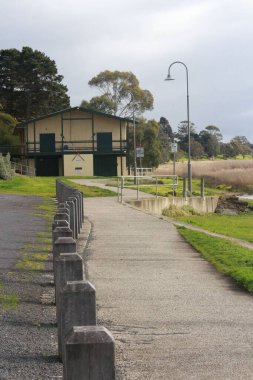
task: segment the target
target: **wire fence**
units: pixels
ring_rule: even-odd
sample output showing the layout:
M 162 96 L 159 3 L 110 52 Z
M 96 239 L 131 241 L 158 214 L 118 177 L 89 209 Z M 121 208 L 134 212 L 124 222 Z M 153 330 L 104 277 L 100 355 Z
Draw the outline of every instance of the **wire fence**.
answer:
M 122 202 L 124 194 L 124 189 L 128 188 L 136 191 L 136 199 L 139 200 L 140 193 L 141 189 L 145 191 L 145 187 L 154 187 L 153 194 L 158 198 L 158 187 L 164 187 L 170 189 L 172 188 L 172 195 L 174 196 L 176 188 L 178 185 L 178 175 L 164 175 L 158 176 L 148 175 L 150 176 L 144 175 L 139 176 L 124 176 L 118 177 L 117 189 L 118 197 L 118 201 Z
M 36 169 L 30 166 L 15 162 L 11 162 L 11 166 L 12 168 L 15 172 L 16 173 L 23 175 L 32 176 L 36 176 Z

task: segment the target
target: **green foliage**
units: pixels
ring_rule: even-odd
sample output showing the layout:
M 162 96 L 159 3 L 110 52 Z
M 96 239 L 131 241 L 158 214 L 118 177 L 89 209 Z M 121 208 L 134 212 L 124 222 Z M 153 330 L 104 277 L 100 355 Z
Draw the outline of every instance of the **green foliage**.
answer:
M 208 127 L 206 127 L 205 130 L 204 130 L 199 133 L 200 139 L 200 141 L 208 157 L 213 157 L 217 156 L 220 152 L 220 145 L 219 140 L 215 133 L 210 129 L 212 127 L 210 126 Z M 218 133 L 217 131 L 218 136 L 220 136 Z M 214 127 L 217 128 L 219 127 Z
M 200 215 L 202 214 L 189 206 L 184 206 L 181 208 L 179 208 L 174 205 L 170 205 L 170 206 L 164 209 L 163 208 L 162 215 L 170 217 L 183 217 L 191 215 Z
M 240 155 L 240 153 L 243 157 L 243 158 L 247 155 L 251 153 L 251 148 L 250 143 L 246 137 L 244 136 L 237 136 L 232 139 L 231 139 L 230 143 L 234 149 L 235 156 L 236 155 Z
M 213 136 L 215 136 L 218 142 L 221 142 L 223 138 L 222 134 L 220 130 L 217 126 L 211 125 L 209 125 L 204 129 Z
M 17 123 L 16 119 L 11 116 L 11 115 L 0 112 L 0 145 L 10 146 L 11 145 L 17 145 L 19 144 L 19 140 L 18 136 L 14 136 L 13 133 L 15 127 Z
M 136 127 L 136 146 L 140 145 L 144 147 L 144 157 L 142 160 L 142 167 L 157 167 L 160 162 L 160 158 L 161 150 L 159 136 L 159 124 L 154 120 L 147 120 L 143 118 L 139 118 Z M 130 127 L 128 135 L 130 155 L 128 165 L 134 167 L 134 143 L 133 139 L 134 134 L 133 127 Z
M 186 138 L 188 138 L 188 122 L 186 121 L 181 121 L 178 126 L 178 131 L 176 135 L 178 139 L 183 141 Z M 196 130 L 195 124 L 192 122 L 189 123 L 190 129 L 190 135 L 192 136 L 197 133 Z
M 204 156 L 205 152 L 203 147 L 201 143 L 193 138 L 191 138 L 191 157 L 194 159 L 198 159 Z
M 69 106 L 69 98 L 67 94 L 67 87 L 61 84 L 63 77 L 58 74 L 55 62 L 48 57 L 43 53 L 37 50 L 33 50 L 29 47 L 23 47 L 21 51 L 14 49 L 6 49 L 0 50 L 0 103 L 5 112 L 15 116 L 19 120 L 27 119 L 52 112 Z
M 17 120 L 13 117 L 10 115 L 3 112 L 0 112 L 0 129 L 4 128 L 8 128 L 8 131 L 12 134 L 17 123 Z
M 83 100 L 81 103 L 81 107 L 89 108 L 111 114 L 123 117 L 131 117 L 133 114 L 133 108 L 136 115 L 140 115 L 147 110 L 153 110 L 153 97 L 150 91 L 141 89 L 139 85 L 139 82 L 135 75 L 131 72 L 111 71 L 107 70 L 100 73 L 89 81 L 89 85 L 96 88 L 100 91 L 101 95 L 93 98 L 88 102 Z
M 0 152 L 0 179 L 6 180 L 12 178 L 14 175 L 14 171 L 11 167 L 10 156 L 8 153 L 6 156 L 3 156 Z
M 253 293 L 253 251 L 249 249 L 245 248 L 226 240 L 206 235 L 206 234 L 181 227 L 177 229 L 183 237 L 207 259 L 211 263 L 215 266 L 218 271 L 230 276 L 241 286 Z
M 159 124 L 160 128 L 159 132 L 160 148 L 160 163 L 168 162 L 171 156 L 171 143 L 173 142 L 174 136 L 173 132 L 168 120 L 166 118 L 162 117 L 161 116 Z
M 88 102 L 84 100 L 81 103 L 81 107 L 89 109 L 96 111 L 98 111 L 109 114 L 113 114 L 112 109 L 113 111 L 114 105 L 112 101 L 109 97 L 105 95 L 100 95 L 102 96 L 98 96 L 94 97 Z

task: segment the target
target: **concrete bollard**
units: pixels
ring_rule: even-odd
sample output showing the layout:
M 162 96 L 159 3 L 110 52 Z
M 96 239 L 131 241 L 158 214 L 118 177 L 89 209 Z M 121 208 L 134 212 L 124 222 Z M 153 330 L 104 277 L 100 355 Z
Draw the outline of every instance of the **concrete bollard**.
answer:
M 55 220 L 52 224 L 52 231 L 56 230 L 55 229 L 55 228 L 60 227 L 70 227 L 70 224 L 66 221 L 68 220 Z
M 67 213 L 69 216 L 70 212 L 69 207 L 63 206 L 65 207 L 58 207 L 57 209 L 57 213 Z
M 82 201 L 80 192 L 77 192 L 75 195 L 78 201 L 78 214 L 80 229 L 82 226 L 82 204 L 81 206 Z
M 76 231 L 77 237 L 80 232 L 79 220 L 78 215 L 78 201 L 76 197 L 71 197 L 68 199 L 72 201 L 73 202 L 74 202 L 75 218 L 75 223 Z
M 58 204 L 58 208 L 66 208 L 64 207 L 69 208 L 66 203 L 67 202 L 63 202 Z
M 115 342 L 111 333 L 104 326 L 74 326 L 70 333 L 67 336 L 65 340 L 64 355 L 64 373 L 63 380 L 115 380 Z
M 54 221 L 59 220 L 66 220 L 69 224 L 69 214 L 65 213 L 59 213 L 57 212 L 54 217 Z
M 69 237 L 60 237 L 54 242 L 53 247 L 53 263 L 54 277 L 55 275 L 55 261 L 58 256 L 62 253 L 76 253 L 76 242 L 73 238 Z
M 75 253 L 76 251 L 76 242 L 73 238 L 69 237 L 59 237 L 54 243 L 54 252 L 55 260 L 60 254 L 61 253 Z
M 66 336 L 71 330 L 75 326 L 89 326 L 96 325 L 96 292 L 94 286 L 90 282 L 82 280 L 84 281 L 68 281 L 66 285 L 59 291 L 59 308 L 60 314 L 58 320 L 58 342 L 59 356 L 62 360 L 63 354 L 64 344 L 64 340 Z
M 60 309 L 59 294 L 60 290 L 66 285 L 68 281 L 84 281 L 84 270 L 83 261 L 80 255 L 76 253 L 61 253 L 55 261 L 55 293 L 56 307 L 57 323 L 59 324 Z
M 56 257 L 55 264 L 55 283 L 57 291 L 62 288 L 66 285 L 68 281 L 84 281 L 84 269 L 82 257 L 76 253 L 61 253 L 57 259 Z
M 53 243 L 60 237 L 72 237 L 73 239 L 73 234 L 72 230 L 68 227 L 56 227 L 53 231 L 52 233 Z
M 80 218 L 80 202 L 79 197 L 77 192 L 76 194 L 75 192 L 74 197 L 76 200 L 76 218 L 78 230 L 78 234 L 79 234 L 81 229 Z
M 82 220 L 84 223 L 84 196 L 83 192 L 81 192 L 82 200 Z
M 76 240 L 77 238 L 77 230 L 75 224 L 75 205 L 73 201 L 71 200 L 69 200 L 66 202 L 69 207 L 70 211 L 70 227 L 73 232 L 73 236 Z

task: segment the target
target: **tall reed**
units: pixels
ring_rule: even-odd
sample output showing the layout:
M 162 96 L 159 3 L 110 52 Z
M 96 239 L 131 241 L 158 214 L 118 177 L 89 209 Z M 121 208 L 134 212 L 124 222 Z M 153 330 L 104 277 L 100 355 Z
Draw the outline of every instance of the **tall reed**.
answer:
M 231 186 L 233 190 L 243 192 L 253 193 L 253 159 L 251 160 L 232 160 L 222 161 L 224 160 L 216 161 L 192 161 L 192 174 L 193 178 L 200 178 L 204 177 L 207 184 L 214 187 L 222 184 Z M 154 172 L 158 175 L 166 175 L 173 174 L 173 163 L 162 165 Z M 176 175 L 186 177 L 187 175 L 187 163 L 180 163 L 176 163 Z

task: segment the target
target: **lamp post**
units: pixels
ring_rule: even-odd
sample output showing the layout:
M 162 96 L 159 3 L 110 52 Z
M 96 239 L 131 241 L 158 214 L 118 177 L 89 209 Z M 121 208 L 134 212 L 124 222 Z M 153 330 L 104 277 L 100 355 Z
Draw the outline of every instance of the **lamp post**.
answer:
M 136 128 L 135 111 L 135 102 L 134 97 L 132 93 L 130 93 L 132 98 L 133 110 L 133 132 L 134 154 L 134 184 L 136 180 L 137 171 L 137 167 L 136 150 Z
M 188 75 L 188 69 L 186 65 L 182 62 L 180 61 L 176 61 L 169 65 L 168 74 L 165 80 L 173 80 L 175 79 L 171 78 L 170 71 L 171 67 L 176 64 L 180 64 L 184 66 L 186 70 L 186 80 L 187 100 L 187 124 L 188 142 L 188 192 L 191 197 L 192 191 L 192 179 L 191 160 L 191 154 L 190 135 L 190 128 L 189 109 L 189 94 Z

